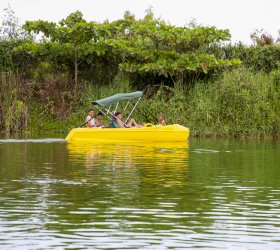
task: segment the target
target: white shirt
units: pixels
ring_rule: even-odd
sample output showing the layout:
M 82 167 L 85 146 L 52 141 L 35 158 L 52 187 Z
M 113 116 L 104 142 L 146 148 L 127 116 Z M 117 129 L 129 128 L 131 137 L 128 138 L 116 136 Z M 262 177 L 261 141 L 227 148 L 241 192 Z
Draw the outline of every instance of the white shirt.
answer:
M 87 127 L 96 127 L 95 119 L 93 118 L 89 115 L 86 117 Z

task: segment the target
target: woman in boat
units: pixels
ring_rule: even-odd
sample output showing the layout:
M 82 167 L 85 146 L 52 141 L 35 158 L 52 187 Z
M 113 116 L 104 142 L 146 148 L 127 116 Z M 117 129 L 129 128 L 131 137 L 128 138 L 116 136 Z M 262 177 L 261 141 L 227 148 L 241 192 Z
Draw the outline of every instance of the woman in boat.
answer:
M 128 121 L 125 123 L 124 124 L 121 120 L 122 116 L 122 113 L 120 112 L 116 112 L 114 116 L 113 117 L 112 121 L 110 123 L 111 127 L 116 128 L 134 127 L 141 127 L 141 125 L 138 125 L 136 121 L 133 118 Z
M 94 111 L 93 109 L 89 109 L 88 113 L 89 112 L 87 117 L 86 118 L 85 122 L 87 127 L 89 128 L 93 128 L 97 127 L 95 122 L 94 115 Z

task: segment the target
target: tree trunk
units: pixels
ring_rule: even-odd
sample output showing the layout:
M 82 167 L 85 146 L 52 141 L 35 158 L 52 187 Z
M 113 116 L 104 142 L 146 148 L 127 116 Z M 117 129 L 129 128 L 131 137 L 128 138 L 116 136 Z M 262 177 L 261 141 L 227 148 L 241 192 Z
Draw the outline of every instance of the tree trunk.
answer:
M 75 67 L 75 76 L 74 81 L 75 87 L 74 85 L 75 90 L 77 89 L 78 81 L 78 52 L 76 48 L 76 46 L 74 47 L 75 53 L 74 63 Z

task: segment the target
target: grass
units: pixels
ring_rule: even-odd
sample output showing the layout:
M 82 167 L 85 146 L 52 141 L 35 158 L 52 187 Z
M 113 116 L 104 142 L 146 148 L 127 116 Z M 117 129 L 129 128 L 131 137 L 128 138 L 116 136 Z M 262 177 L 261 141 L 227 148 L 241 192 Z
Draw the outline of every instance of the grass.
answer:
M 280 121 L 278 115 L 280 110 L 279 103 L 275 101 L 279 99 L 279 90 L 273 83 L 269 75 L 264 73 L 255 74 L 244 68 L 241 68 L 233 71 L 224 73 L 223 76 L 216 80 L 208 83 L 197 83 L 188 95 L 188 99 L 189 107 L 188 111 L 190 115 L 190 127 L 193 134 L 202 135 L 239 136 L 263 136 L 267 135 L 274 136 L 280 133 L 279 124 Z
M 177 123 L 189 127 L 192 136 L 222 136 L 253 137 L 280 136 L 280 120 L 279 116 L 280 110 L 280 93 L 277 74 L 255 73 L 245 68 L 241 68 L 226 72 L 214 79 L 203 82 L 198 80 L 191 88 L 178 83 L 172 88 L 165 86 L 146 86 L 145 94 L 140 103 L 138 109 L 134 114 L 134 118 L 141 123 L 146 122 L 157 123 L 157 116 L 161 113 L 165 114 L 168 124 Z M 29 109 L 28 131 L 49 133 L 53 132 L 62 133 L 66 135 L 71 128 L 78 127 L 83 123 L 89 108 L 92 108 L 92 101 L 121 92 L 129 92 L 137 90 L 130 87 L 128 80 L 123 75 L 119 75 L 111 85 L 93 84 L 81 82 L 77 92 L 73 92 L 66 77 L 54 77 L 45 82 L 58 88 L 48 95 L 48 86 L 32 82 L 29 92 L 33 94 L 28 97 L 22 98 L 22 101 Z M 38 94 L 43 91 L 40 86 L 44 86 L 44 98 Z M 63 110 L 69 111 L 68 115 L 63 116 Z M 10 102 L 5 101 L 5 111 Z M 66 96 L 65 100 L 61 101 L 61 95 Z M 4 84 L 2 79 L 2 89 Z

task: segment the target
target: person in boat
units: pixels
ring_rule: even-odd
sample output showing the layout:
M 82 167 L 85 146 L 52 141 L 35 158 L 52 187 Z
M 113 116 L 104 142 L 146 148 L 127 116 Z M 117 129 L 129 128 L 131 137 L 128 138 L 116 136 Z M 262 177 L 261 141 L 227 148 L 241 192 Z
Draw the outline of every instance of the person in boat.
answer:
M 105 127 L 102 123 L 103 117 L 104 119 L 104 114 L 101 112 L 99 112 L 96 117 L 95 122 L 97 127 Z
M 159 122 L 160 125 L 165 126 L 166 126 L 166 119 L 164 114 L 160 114 L 158 118 Z
M 88 117 L 87 115 L 85 122 L 87 127 L 89 128 L 93 128 L 97 127 L 96 124 L 94 117 L 94 111 L 93 109 L 89 109 L 88 113 Z
M 118 128 L 133 127 L 141 127 L 143 126 L 139 125 L 138 124 L 133 118 L 126 122 L 126 124 L 125 124 L 121 121 L 122 115 L 122 113 L 120 112 L 116 112 L 114 116 L 113 117 L 113 118 L 110 123 L 110 126 L 114 128 Z

